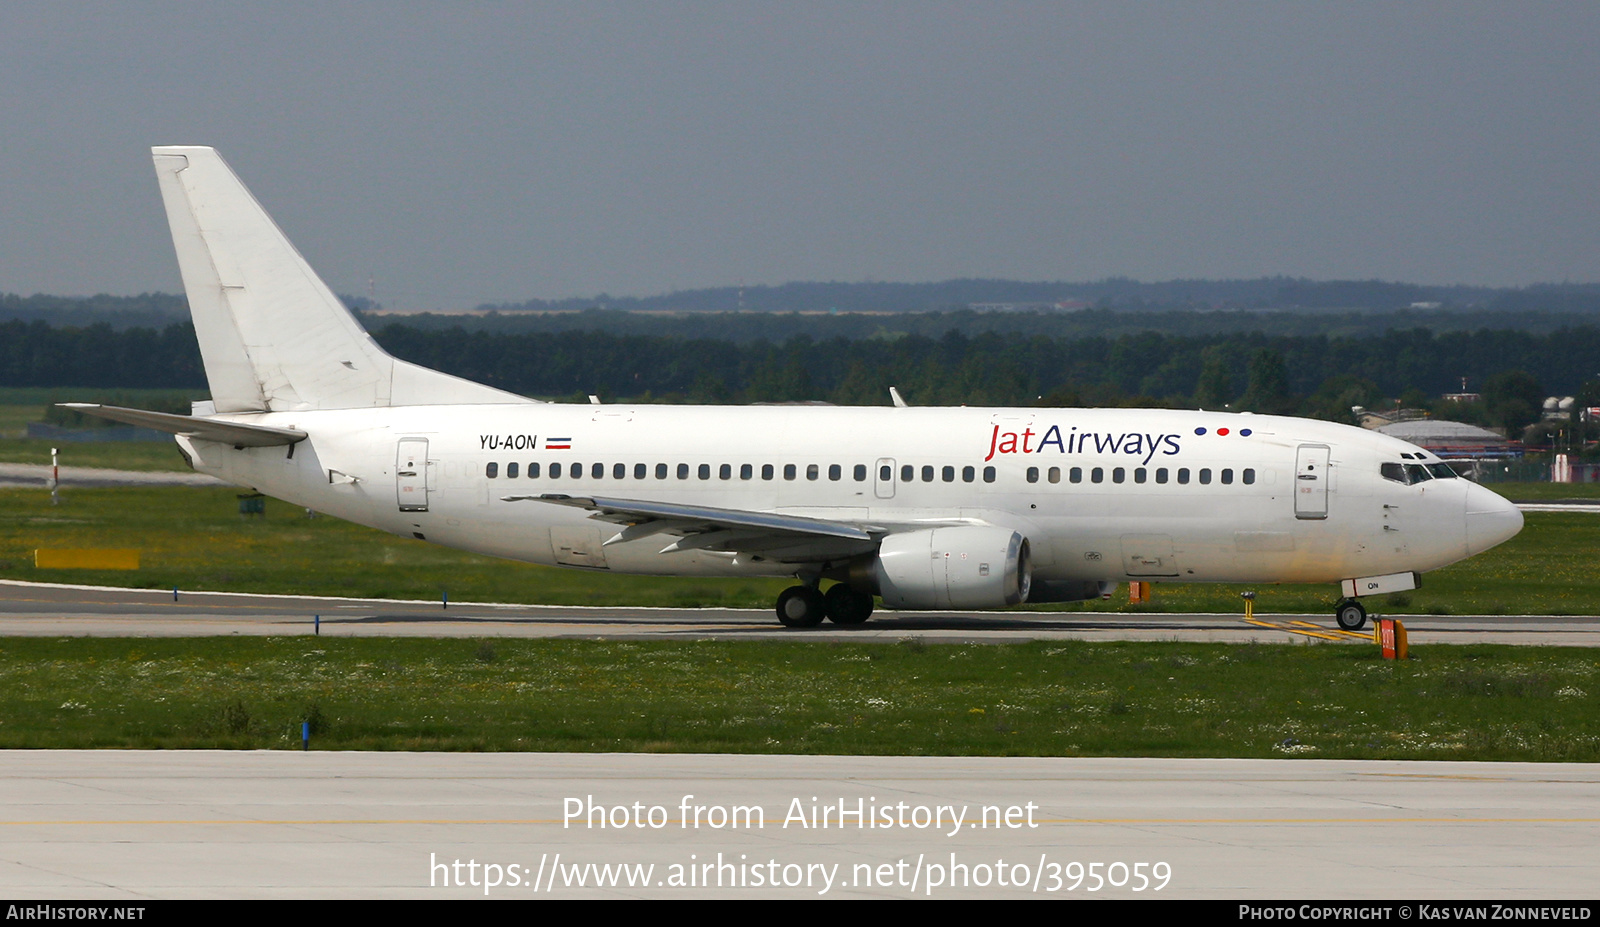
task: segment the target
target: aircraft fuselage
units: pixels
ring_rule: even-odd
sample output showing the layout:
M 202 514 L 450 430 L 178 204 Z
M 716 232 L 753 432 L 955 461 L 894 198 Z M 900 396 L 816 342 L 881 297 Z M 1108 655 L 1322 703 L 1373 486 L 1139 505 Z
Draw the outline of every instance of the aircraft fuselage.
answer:
M 795 515 L 904 530 L 924 525 L 979 524 L 1015 529 L 1029 540 L 1036 580 L 1330 582 L 1361 576 L 1428 571 L 1470 556 L 1514 534 L 1522 519 L 1502 498 L 1462 478 L 1402 482 L 1384 475 L 1382 466 L 1437 466 L 1437 458 L 1396 439 L 1349 426 L 1283 417 L 1161 410 L 482 404 L 253 414 L 221 418 L 298 429 L 311 435 L 290 452 L 282 447 L 241 448 L 183 438 L 197 469 L 296 503 L 391 532 L 519 561 L 655 574 L 793 575 L 797 560 L 685 550 L 663 553 L 659 536 L 602 545 L 620 530 L 577 509 L 505 498 L 546 494 L 632 498 Z

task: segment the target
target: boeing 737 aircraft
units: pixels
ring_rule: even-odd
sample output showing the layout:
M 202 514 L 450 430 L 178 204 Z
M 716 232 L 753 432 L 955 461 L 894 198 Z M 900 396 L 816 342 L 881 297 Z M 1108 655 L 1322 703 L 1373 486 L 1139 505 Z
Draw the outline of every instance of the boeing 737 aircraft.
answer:
M 74 403 L 86 412 L 171 432 L 195 469 L 288 501 L 393 533 L 505 558 L 591 570 L 650 574 L 796 577 L 776 602 L 778 620 L 791 627 L 864 622 L 878 599 L 894 610 L 979 609 L 1099 598 L 1119 582 L 1341 583 L 1338 625 L 1358 630 L 1367 619 L 1359 597 L 1415 588 L 1421 574 L 1492 548 L 1521 530 L 1520 512 L 1421 448 L 1357 427 L 1277 416 L 1137 409 L 942 408 L 894 407 L 575 405 L 533 401 L 393 358 L 376 344 L 307 264 L 215 150 L 204 147 L 157 147 L 154 161 L 212 396 L 186 416 Z

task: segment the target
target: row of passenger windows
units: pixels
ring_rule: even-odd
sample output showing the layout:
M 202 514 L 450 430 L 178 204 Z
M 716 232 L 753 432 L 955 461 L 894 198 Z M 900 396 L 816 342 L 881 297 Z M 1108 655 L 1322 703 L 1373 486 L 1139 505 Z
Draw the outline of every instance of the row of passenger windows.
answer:
M 1176 468 L 1176 484 L 1189 484 L 1192 476 L 1197 475 L 1198 483 L 1205 485 L 1212 483 L 1214 474 L 1212 468 L 1201 468 L 1194 475 L 1189 468 Z M 1127 481 L 1130 469 L 1122 467 L 1109 468 L 1111 483 L 1123 483 Z M 1107 468 L 1095 467 L 1088 470 L 1089 482 L 1094 483 L 1106 482 Z M 1148 481 L 1150 472 L 1146 467 L 1131 468 L 1132 482 L 1142 484 Z M 1071 467 L 1066 471 L 1069 483 L 1080 483 L 1084 481 L 1085 469 L 1081 467 Z M 1231 468 L 1223 468 L 1216 474 L 1221 484 L 1229 485 L 1235 482 L 1235 471 Z M 1172 475 L 1172 471 L 1163 467 L 1154 469 L 1154 483 L 1167 484 Z M 1251 486 L 1256 480 L 1256 471 L 1252 468 L 1246 468 L 1239 472 L 1240 482 Z M 1049 467 L 1045 474 L 1049 483 L 1060 483 L 1063 474 L 1062 467 Z M 1039 467 L 1028 467 L 1027 482 L 1038 483 L 1042 472 Z
M 901 465 L 899 475 L 901 483 L 915 482 L 920 475 L 921 482 L 976 482 L 980 472 L 976 467 Z M 712 480 L 713 465 L 679 463 L 674 467 L 665 463 L 650 465 L 638 462 L 631 467 L 632 479 L 644 480 L 653 475 L 656 480 L 666 480 L 675 473 L 677 480 L 688 480 L 692 475 L 700 480 Z M 525 469 L 516 461 L 504 466 L 504 477 L 514 480 L 525 472 L 527 479 L 539 479 L 544 472 L 548 479 L 583 479 L 587 467 L 581 463 L 552 463 L 544 470 L 538 462 L 527 462 Z M 1188 484 L 1195 475 L 1202 486 L 1213 482 L 1214 470 L 1202 467 L 1195 474 L 1188 468 L 1175 468 L 1176 484 Z M 1062 482 L 1063 468 L 1051 467 L 1043 471 L 1038 467 L 1029 467 L 1025 474 L 1029 483 L 1039 483 L 1042 474 L 1049 483 Z M 587 466 L 588 478 L 597 480 L 607 478 L 607 464 L 594 463 Z M 610 479 L 628 479 L 630 466 L 616 462 L 609 467 Z M 800 477 L 800 465 L 786 463 L 781 469 L 783 480 L 794 481 Z M 1109 468 L 1110 483 L 1123 483 L 1128 480 L 1130 468 Z M 851 477 L 855 482 L 866 482 L 870 471 L 865 463 L 852 466 Z M 1087 470 L 1089 483 L 1106 482 L 1108 468 L 1094 467 Z M 741 464 L 736 468 L 739 480 L 753 480 L 758 468 L 751 464 Z M 807 464 L 804 470 L 805 480 L 818 481 L 824 472 L 821 464 Z M 1131 468 L 1132 483 L 1143 484 L 1149 481 L 1151 471 L 1143 467 Z M 727 480 L 734 479 L 735 466 L 725 463 L 716 466 L 716 479 Z M 1084 483 L 1085 467 L 1070 467 L 1065 472 L 1069 483 Z M 837 463 L 826 466 L 827 480 L 838 481 L 844 479 L 844 468 Z M 769 481 L 777 478 L 778 466 L 764 463 L 759 469 L 760 479 Z M 1162 467 L 1154 469 L 1154 483 L 1165 484 L 1171 480 L 1174 471 Z M 1215 474 L 1222 485 L 1235 483 L 1235 470 L 1225 467 Z M 1250 485 L 1256 482 L 1256 470 L 1247 468 L 1239 472 L 1240 483 Z M 486 465 L 485 476 L 493 480 L 501 475 L 501 463 L 491 462 Z M 886 482 L 894 479 L 893 467 L 886 464 L 879 467 L 878 480 Z M 996 467 L 986 466 L 981 471 L 982 480 L 988 484 L 996 481 Z
M 536 479 L 546 472 L 549 479 L 585 477 L 585 464 L 553 462 L 543 471 L 539 462 L 526 463 L 526 478 Z M 678 463 L 675 467 L 676 479 L 689 480 L 692 474 L 700 480 L 712 480 L 713 465 Z M 653 473 L 650 464 L 632 464 L 632 479 L 646 480 Z M 654 479 L 665 480 L 674 473 L 674 468 L 665 462 L 653 465 Z M 594 462 L 587 467 L 589 479 L 604 479 L 607 475 L 607 465 Z M 756 466 L 749 463 L 738 465 L 737 472 L 739 480 L 753 480 L 756 476 Z M 721 480 L 733 480 L 735 471 L 734 465 L 724 463 L 716 466 L 716 477 Z M 850 474 L 855 482 L 866 482 L 870 471 L 866 464 L 855 464 Z M 790 481 L 799 479 L 800 465 L 786 464 L 781 467 L 782 479 Z M 629 465 L 617 463 L 609 467 L 611 479 L 626 479 L 629 475 Z M 822 477 L 822 464 L 807 464 L 804 470 L 805 480 L 816 481 Z M 834 481 L 844 480 L 844 467 L 837 463 L 826 467 L 827 480 Z M 777 478 L 779 468 L 771 463 L 759 467 L 760 479 L 769 481 Z M 979 471 L 973 465 L 959 469 L 960 480 L 970 483 L 976 481 Z M 900 467 L 900 481 L 914 482 L 919 470 L 910 464 Z M 516 479 L 523 470 L 518 461 L 505 464 L 505 478 Z M 955 482 L 958 474 L 957 467 L 946 466 L 938 473 L 944 482 Z M 935 482 L 936 468 L 924 465 L 920 470 L 922 482 Z M 499 478 L 501 466 L 497 461 L 486 464 L 485 477 Z M 894 478 L 893 467 L 883 464 L 877 478 L 886 482 Z M 997 477 L 995 467 L 989 466 L 981 470 L 983 481 L 993 483 Z

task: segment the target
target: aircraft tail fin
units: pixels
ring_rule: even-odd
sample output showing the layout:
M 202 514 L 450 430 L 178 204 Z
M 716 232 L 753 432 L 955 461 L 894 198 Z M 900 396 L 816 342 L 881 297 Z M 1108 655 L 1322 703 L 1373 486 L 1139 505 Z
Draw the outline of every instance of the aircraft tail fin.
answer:
M 216 151 L 210 147 L 167 146 L 151 149 L 216 412 L 283 411 L 387 406 L 527 402 L 531 400 L 392 358 L 374 341 L 310 267 Z

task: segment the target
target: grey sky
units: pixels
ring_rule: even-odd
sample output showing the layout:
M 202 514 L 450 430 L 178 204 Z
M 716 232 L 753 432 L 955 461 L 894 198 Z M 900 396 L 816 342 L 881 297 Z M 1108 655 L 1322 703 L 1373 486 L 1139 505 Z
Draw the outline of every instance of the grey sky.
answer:
M 411 310 L 482 302 L 797 280 L 934 280 L 965 276 L 1053 279 L 1297 276 L 1509 285 L 1600 277 L 1600 4 L 787 3 L 587 3 L 4 4 L 0 20 L 0 291 L 76 294 L 180 289 L 147 150 L 153 144 L 216 145 L 323 276 L 339 291 L 365 294 L 370 274 L 380 300 Z

